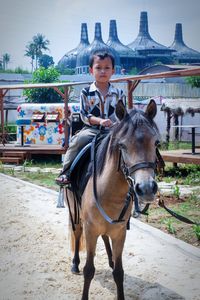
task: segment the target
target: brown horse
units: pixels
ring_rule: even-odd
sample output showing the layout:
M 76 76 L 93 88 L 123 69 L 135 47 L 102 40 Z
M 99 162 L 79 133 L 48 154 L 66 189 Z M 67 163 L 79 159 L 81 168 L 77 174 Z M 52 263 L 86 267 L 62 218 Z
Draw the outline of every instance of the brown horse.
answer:
M 140 203 L 149 203 L 153 202 L 157 189 L 157 185 L 154 179 L 155 175 L 156 155 L 156 144 L 159 135 L 157 127 L 153 120 L 156 114 L 157 110 L 155 102 L 151 100 L 145 112 L 134 109 L 128 112 L 124 106 L 122 101 L 119 101 L 115 110 L 118 121 L 106 136 L 101 142 L 95 155 L 89 165 L 85 163 L 80 167 L 81 171 L 79 175 L 76 174 L 76 184 L 73 191 L 67 190 L 66 199 L 69 209 L 72 227 L 72 233 L 74 237 L 74 255 L 72 267 L 72 273 L 79 273 L 79 265 L 80 261 L 79 257 L 80 243 L 83 232 L 86 244 L 87 257 L 83 272 L 84 274 L 84 286 L 82 296 L 83 300 L 88 299 L 90 283 L 94 276 L 95 271 L 94 260 L 95 251 L 98 237 L 102 235 L 108 257 L 109 264 L 113 271 L 113 275 L 117 288 L 117 299 L 124 300 L 124 292 L 123 285 L 124 273 L 122 265 L 122 255 L 127 227 L 131 215 L 133 202 L 129 200 L 134 195 Z

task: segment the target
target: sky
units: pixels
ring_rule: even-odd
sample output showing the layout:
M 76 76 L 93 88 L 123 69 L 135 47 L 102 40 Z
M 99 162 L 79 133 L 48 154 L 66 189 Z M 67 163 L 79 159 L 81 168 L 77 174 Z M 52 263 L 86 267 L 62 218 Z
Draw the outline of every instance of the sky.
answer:
M 31 70 L 30 59 L 24 56 L 26 45 L 31 41 L 33 36 L 40 33 L 50 40 L 49 51 L 45 53 L 52 56 L 56 65 L 64 54 L 77 46 L 80 41 L 80 33 L 81 23 L 87 23 L 89 42 L 93 42 L 95 22 L 101 22 L 102 34 L 104 42 L 107 42 L 109 33 L 109 24 L 110 20 L 115 19 L 117 23 L 118 36 L 121 42 L 126 45 L 134 41 L 138 34 L 140 15 L 141 11 L 147 11 L 148 15 L 149 32 L 152 38 L 159 43 L 169 47 L 174 40 L 175 26 L 176 23 L 182 23 L 184 44 L 200 52 L 200 0 L 99 0 L 101 1 L 88 0 L 0 0 L 0 57 L 5 53 L 10 53 L 10 62 L 7 68 L 15 68 L 19 66 L 25 69 Z

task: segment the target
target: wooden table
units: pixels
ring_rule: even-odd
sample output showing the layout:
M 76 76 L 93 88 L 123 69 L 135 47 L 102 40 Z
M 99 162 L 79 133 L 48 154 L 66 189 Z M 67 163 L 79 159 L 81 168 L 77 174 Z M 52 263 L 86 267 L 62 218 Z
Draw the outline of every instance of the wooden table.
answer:
M 195 125 L 195 124 L 193 125 L 175 125 L 171 127 L 176 128 L 191 128 L 192 138 L 192 154 L 194 155 L 196 154 L 195 149 L 195 130 L 196 128 L 200 128 L 200 125 Z

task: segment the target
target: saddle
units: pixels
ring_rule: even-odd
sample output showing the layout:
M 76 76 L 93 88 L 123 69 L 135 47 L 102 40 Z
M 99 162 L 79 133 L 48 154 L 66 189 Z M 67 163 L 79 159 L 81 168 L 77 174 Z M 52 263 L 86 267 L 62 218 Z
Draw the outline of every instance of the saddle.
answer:
M 82 164 L 86 161 L 84 160 L 88 160 L 90 156 L 91 146 L 92 142 L 89 143 L 81 149 L 79 153 L 78 153 L 70 167 L 69 171 L 70 173 L 70 177 L 73 178 L 76 174 L 77 168 Z
M 91 160 L 92 156 L 91 154 L 92 144 L 94 142 L 90 142 L 85 146 L 83 147 L 74 160 L 70 167 L 69 171 L 70 175 L 71 187 L 68 188 L 73 191 L 77 198 L 81 203 L 81 197 L 83 193 L 90 176 L 91 176 L 92 170 Z M 103 139 L 107 134 L 108 133 L 98 133 L 96 139 L 96 144 L 95 151 L 97 151 L 98 147 Z
M 90 162 L 91 142 L 90 142 L 83 148 L 81 150 L 77 155 L 74 160 L 70 167 L 69 171 L 70 175 L 70 180 L 71 184 L 67 186 L 64 186 L 60 185 L 60 189 L 58 198 L 57 203 L 57 207 L 59 208 L 64 207 L 64 187 L 74 193 L 74 203 L 77 203 L 79 207 L 81 203 L 81 201 L 82 189 L 86 186 L 89 176 L 84 176 L 84 180 L 81 181 L 82 176 L 83 178 L 84 171 L 87 172 L 87 166 L 88 166 Z M 63 170 L 61 174 L 60 175 L 64 174 L 66 170 Z M 81 187 L 80 185 L 81 182 Z M 69 207 L 69 202 L 68 205 Z

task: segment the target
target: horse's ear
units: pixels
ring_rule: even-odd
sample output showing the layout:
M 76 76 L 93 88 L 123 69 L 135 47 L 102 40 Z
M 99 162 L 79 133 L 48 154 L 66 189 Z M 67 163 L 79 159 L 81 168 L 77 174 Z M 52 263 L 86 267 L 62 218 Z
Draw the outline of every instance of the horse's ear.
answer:
M 117 103 L 115 110 L 116 115 L 117 117 L 120 121 L 126 116 L 127 112 L 126 108 L 122 100 L 119 100 Z
M 152 99 L 151 99 L 146 109 L 145 114 L 151 119 L 152 119 L 156 116 L 157 112 L 157 107 L 156 102 Z

